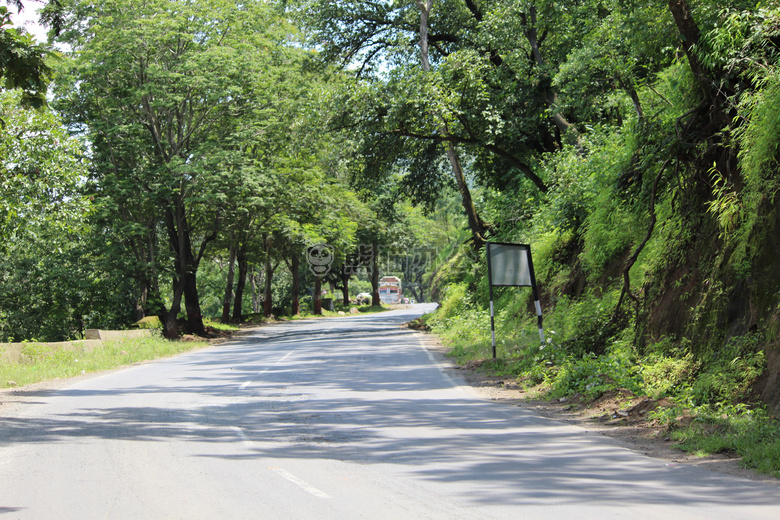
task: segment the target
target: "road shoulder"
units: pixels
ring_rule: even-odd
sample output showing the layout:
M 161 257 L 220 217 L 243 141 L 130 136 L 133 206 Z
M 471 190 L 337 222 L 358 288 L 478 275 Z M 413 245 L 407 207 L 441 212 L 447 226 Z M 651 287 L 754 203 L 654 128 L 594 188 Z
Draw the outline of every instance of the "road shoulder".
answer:
M 674 464 L 683 464 L 754 481 L 780 485 L 780 480 L 742 467 L 741 458 L 727 454 L 719 454 L 701 457 L 686 453 L 676 447 L 676 443 L 669 438 L 668 432 L 664 427 L 645 420 L 629 420 L 618 413 L 622 397 L 611 395 L 587 405 L 580 405 L 566 401 L 552 401 L 535 399 L 511 378 L 493 377 L 480 370 L 478 364 L 459 366 L 448 354 L 450 349 L 431 333 L 420 332 L 425 349 L 433 356 L 448 377 L 462 381 L 482 398 L 504 406 L 516 406 L 547 418 L 578 426 L 588 431 L 611 438 L 630 450 Z

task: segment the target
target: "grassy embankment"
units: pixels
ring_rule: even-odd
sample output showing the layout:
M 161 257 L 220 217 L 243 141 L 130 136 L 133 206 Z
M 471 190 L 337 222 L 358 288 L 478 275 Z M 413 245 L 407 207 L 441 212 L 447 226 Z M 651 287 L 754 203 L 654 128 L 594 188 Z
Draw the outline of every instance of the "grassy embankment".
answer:
M 23 348 L 25 362 L 17 364 L 4 362 L 0 363 L 0 387 L 23 386 L 43 381 L 73 377 L 82 374 L 112 369 L 142 361 L 171 356 L 208 345 L 207 341 L 172 341 L 159 337 L 152 337 L 103 342 L 103 346 L 90 350 L 52 350 L 44 344 L 31 342 Z
M 491 360 L 490 320 L 485 249 L 472 248 L 465 236 L 455 237 L 453 251 L 439 257 L 444 262 L 429 274 L 429 283 L 442 308 L 425 320 L 448 343 L 458 361 L 485 360 L 485 369 L 516 380 L 538 396 L 587 402 L 622 389 L 663 404 L 647 416 L 665 427 L 682 448 L 695 453 L 732 452 L 741 456 L 745 465 L 780 477 L 780 396 L 771 385 L 780 372 L 780 272 L 777 268 L 777 235 L 780 228 L 780 205 L 765 194 L 778 192 L 777 120 L 780 109 L 777 69 L 772 69 L 772 88 L 759 93 L 765 101 L 740 105 L 741 121 L 751 121 L 749 127 L 736 131 L 745 189 L 722 188 L 722 174 L 706 155 L 682 153 L 694 147 L 679 131 L 679 123 L 700 106 L 688 68 L 675 61 L 641 93 L 645 114 L 655 114 L 643 122 L 627 120 L 619 126 L 597 125 L 578 135 L 577 142 L 543 158 L 535 168 L 552 188 L 542 196 L 521 183 L 509 186 L 498 195 L 476 194 L 484 220 L 494 223 L 490 241 L 531 244 L 536 278 L 540 288 L 547 340 L 540 344 L 530 289 L 495 288 L 498 360 Z
M 101 347 L 91 349 L 84 347 L 73 350 L 52 349 L 45 344 L 31 341 L 22 348 L 24 359 L 22 363 L 0 362 L 0 388 L 23 386 L 48 380 L 63 379 L 89 373 L 112 369 L 140 362 L 171 356 L 207 346 L 208 341 L 169 341 L 155 333 L 152 337 L 105 341 Z M 239 330 L 237 326 L 206 320 L 206 326 L 213 329 L 227 332 Z

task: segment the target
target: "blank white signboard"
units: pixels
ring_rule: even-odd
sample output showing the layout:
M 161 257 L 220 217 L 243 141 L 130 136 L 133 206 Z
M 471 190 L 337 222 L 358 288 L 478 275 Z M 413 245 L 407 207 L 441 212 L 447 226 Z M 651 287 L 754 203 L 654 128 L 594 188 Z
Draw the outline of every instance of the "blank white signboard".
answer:
M 531 250 L 525 246 L 506 244 L 499 244 L 489 243 L 487 252 L 490 258 L 492 285 L 501 286 L 532 286 L 531 272 L 529 266 L 528 256 Z

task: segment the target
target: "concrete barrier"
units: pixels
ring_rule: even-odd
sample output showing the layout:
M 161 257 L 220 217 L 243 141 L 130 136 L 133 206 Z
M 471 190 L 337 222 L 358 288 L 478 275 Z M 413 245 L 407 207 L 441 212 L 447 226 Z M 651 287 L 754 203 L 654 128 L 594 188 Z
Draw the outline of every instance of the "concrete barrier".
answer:
M 87 329 L 84 336 L 86 340 L 116 341 L 128 339 L 151 337 L 152 333 L 152 329 L 139 329 L 116 331 L 93 329 Z

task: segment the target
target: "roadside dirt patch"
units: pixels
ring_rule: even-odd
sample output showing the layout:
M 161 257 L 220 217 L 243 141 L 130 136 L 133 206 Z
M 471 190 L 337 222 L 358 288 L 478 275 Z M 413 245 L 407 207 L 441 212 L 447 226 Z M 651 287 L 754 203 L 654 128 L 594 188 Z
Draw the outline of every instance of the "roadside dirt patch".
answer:
M 430 331 L 430 328 L 425 322 L 422 318 L 418 318 L 406 324 L 407 327 L 414 330 L 423 331 Z
M 485 398 L 505 405 L 522 407 L 544 417 L 579 426 L 589 431 L 612 438 L 625 447 L 648 456 L 666 461 L 670 464 L 685 464 L 747 479 L 780 485 L 780 480 L 742 467 L 741 458 L 733 454 L 719 454 L 702 457 L 682 452 L 670 438 L 666 427 L 648 419 L 647 414 L 652 410 L 667 403 L 663 400 L 657 401 L 635 396 L 626 389 L 607 393 L 597 400 L 587 403 L 578 398 L 567 398 L 556 401 L 537 399 L 512 378 L 489 376 L 481 367 L 484 362 L 476 361 L 459 367 L 448 355 L 449 348 L 445 346 L 433 335 L 425 335 L 425 347 L 435 355 L 440 363 L 448 367 Z M 679 421 L 684 423 L 686 418 L 680 417 Z

